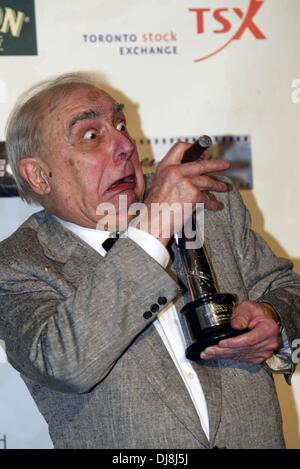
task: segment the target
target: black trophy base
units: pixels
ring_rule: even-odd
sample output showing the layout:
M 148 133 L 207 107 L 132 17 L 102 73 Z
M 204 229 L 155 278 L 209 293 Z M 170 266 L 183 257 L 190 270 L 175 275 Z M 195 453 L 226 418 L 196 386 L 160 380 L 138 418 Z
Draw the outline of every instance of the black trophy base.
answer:
M 237 330 L 232 328 L 230 322 L 232 315 L 232 309 L 235 303 L 235 298 L 232 294 L 226 293 L 211 292 L 185 305 L 181 312 L 185 318 L 192 344 L 186 348 L 186 357 L 191 360 L 201 360 L 200 353 L 206 348 L 217 344 L 222 340 L 244 334 L 248 329 Z
M 246 332 L 246 329 L 240 330 L 233 329 L 230 325 L 230 323 L 224 324 L 218 326 L 214 326 L 201 331 L 201 333 L 197 341 L 193 342 L 186 350 L 186 357 L 191 360 L 201 360 L 200 354 L 204 349 L 210 346 L 217 345 L 221 340 L 238 336 Z

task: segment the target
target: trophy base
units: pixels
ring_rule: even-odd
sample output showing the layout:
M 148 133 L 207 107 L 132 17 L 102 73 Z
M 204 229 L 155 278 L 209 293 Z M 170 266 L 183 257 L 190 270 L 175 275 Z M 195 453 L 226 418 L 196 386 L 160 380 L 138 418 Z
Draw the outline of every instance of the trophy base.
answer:
M 235 298 L 232 294 L 212 292 L 204 296 L 185 305 L 181 311 L 186 321 L 191 340 L 191 344 L 186 348 L 186 357 L 191 360 L 201 360 L 200 353 L 206 348 L 210 346 L 217 345 L 221 340 L 241 335 L 248 331 L 248 329 L 237 330 L 232 328 L 230 322 L 232 314 L 232 309 L 235 303 Z
M 229 323 L 227 324 L 223 324 L 218 326 L 214 326 L 204 330 L 202 330 L 200 335 L 197 341 L 193 342 L 186 350 L 186 357 L 191 360 L 195 361 L 197 360 L 201 360 L 200 353 L 206 348 L 210 346 L 217 345 L 220 341 L 224 339 L 233 337 L 238 336 L 248 331 L 247 329 L 239 330 L 232 329 Z

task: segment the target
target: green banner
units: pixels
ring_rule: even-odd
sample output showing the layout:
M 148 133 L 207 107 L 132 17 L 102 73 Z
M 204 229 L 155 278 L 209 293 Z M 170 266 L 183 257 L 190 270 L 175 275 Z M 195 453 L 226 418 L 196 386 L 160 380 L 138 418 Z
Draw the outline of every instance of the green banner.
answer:
M 0 56 L 37 55 L 36 25 L 35 16 L 34 0 L 0 0 Z

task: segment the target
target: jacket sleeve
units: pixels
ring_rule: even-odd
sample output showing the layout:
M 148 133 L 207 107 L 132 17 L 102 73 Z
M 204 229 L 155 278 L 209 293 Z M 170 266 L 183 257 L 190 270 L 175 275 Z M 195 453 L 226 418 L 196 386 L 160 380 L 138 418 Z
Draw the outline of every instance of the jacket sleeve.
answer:
M 283 325 L 290 348 L 293 352 L 293 344 L 294 340 L 300 337 L 300 277 L 292 270 L 293 266 L 292 262 L 286 259 L 277 257 L 262 238 L 251 230 L 251 219 L 249 213 L 244 204 L 238 191 L 233 186 L 232 189 L 228 194 L 229 202 L 229 209 L 231 221 L 233 245 L 240 271 L 250 299 L 254 301 L 270 303 L 279 316 Z M 291 374 L 296 364 L 290 363 L 290 371 L 286 377 L 290 384 Z
M 100 258 L 96 267 L 85 272 L 76 288 L 70 285 L 67 296 L 55 281 L 46 276 L 44 264 L 40 263 L 40 274 L 32 273 L 29 264 L 15 262 L 7 256 L 1 266 L 0 293 L 0 338 L 5 340 L 8 359 L 13 366 L 26 376 L 41 384 L 59 391 L 80 393 L 87 392 L 102 380 L 136 337 L 153 321 L 162 307 L 157 298 L 164 297 L 164 302 L 168 303 L 175 297 L 179 290 L 177 285 L 159 264 L 134 242 L 127 238 L 119 240 L 104 258 Z

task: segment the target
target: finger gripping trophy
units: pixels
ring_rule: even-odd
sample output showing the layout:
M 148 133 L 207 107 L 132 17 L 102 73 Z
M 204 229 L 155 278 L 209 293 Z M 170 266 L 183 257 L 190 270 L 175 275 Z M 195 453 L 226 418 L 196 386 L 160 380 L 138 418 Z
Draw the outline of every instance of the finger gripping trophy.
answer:
M 220 293 L 217 288 L 217 284 L 213 274 L 213 269 L 206 253 L 205 246 L 193 249 L 187 247 L 187 239 L 183 230 L 182 237 L 175 236 L 175 240 L 180 256 L 188 288 L 192 301 L 184 306 L 181 311 L 185 319 L 191 340 L 191 343 L 186 350 L 186 357 L 191 360 L 199 360 L 201 352 L 208 346 L 216 345 L 220 340 L 236 336 L 245 332 L 245 330 L 236 330 L 231 327 L 230 322 L 232 314 L 232 309 L 236 301 L 234 295 L 227 293 Z M 212 143 L 211 137 L 206 136 L 201 136 L 185 153 L 181 163 L 190 162 L 200 158 L 202 154 Z M 193 229 L 195 233 L 196 222 L 193 216 Z

